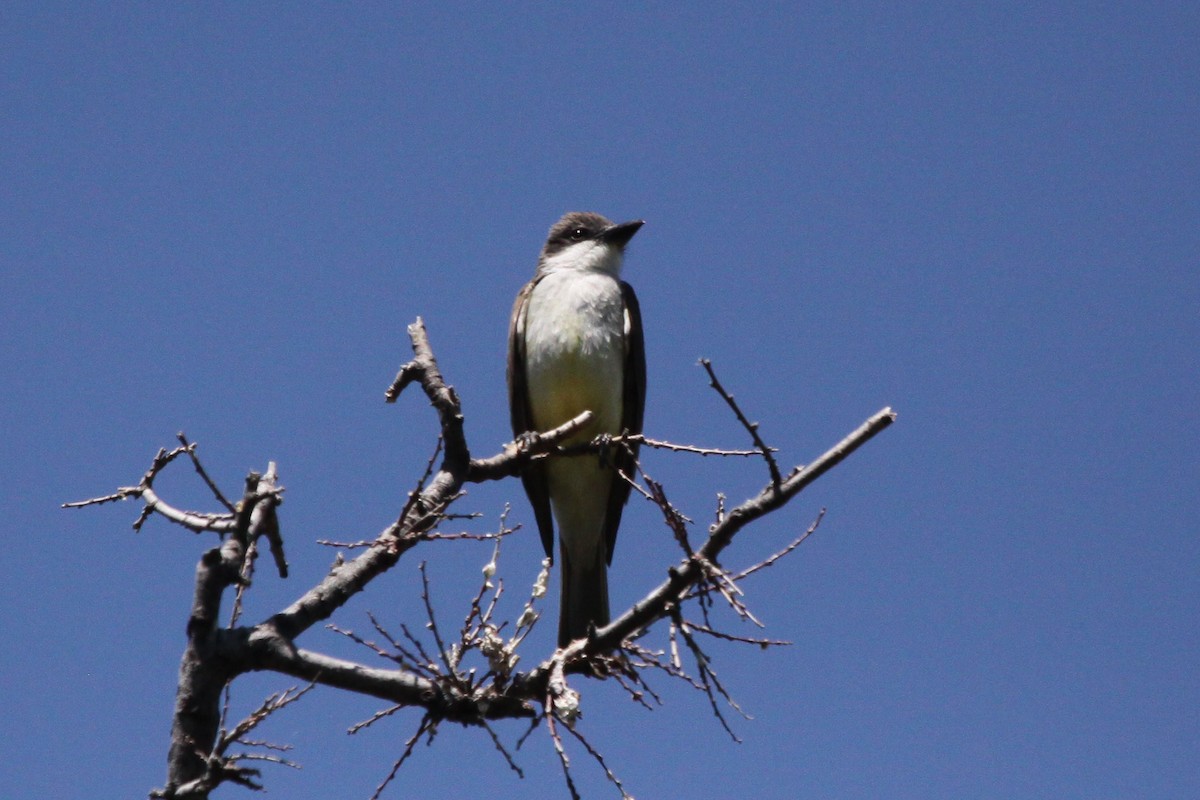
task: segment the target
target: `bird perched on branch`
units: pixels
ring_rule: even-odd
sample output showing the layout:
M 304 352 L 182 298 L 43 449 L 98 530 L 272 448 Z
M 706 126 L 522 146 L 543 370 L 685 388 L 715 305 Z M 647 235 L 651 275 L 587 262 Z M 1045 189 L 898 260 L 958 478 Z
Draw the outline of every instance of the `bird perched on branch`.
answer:
M 520 291 L 513 309 L 509 334 L 508 383 L 512 426 L 515 435 L 555 428 L 587 410 L 593 412 L 590 422 L 562 444 L 584 444 L 602 435 L 641 434 L 646 382 L 641 316 L 633 288 L 619 279 L 625 247 L 644 222 L 639 220 L 616 224 L 596 213 L 571 212 L 554 224 L 542 249 L 533 279 Z M 535 461 L 522 476 L 547 556 L 554 558 L 554 529 L 557 522 L 562 583 L 558 643 L 560 648 L 609 622 L 607 574 L 623 509 L 632 488 L 615 470 L 632 477 L 637 448 L 620 447 L 574 456 L 557 455 Z

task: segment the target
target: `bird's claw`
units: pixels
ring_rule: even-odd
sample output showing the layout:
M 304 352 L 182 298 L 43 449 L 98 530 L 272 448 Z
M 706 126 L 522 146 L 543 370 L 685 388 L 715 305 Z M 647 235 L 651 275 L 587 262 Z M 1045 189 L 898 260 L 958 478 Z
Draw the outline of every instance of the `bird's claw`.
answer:
M 602 467 L 610 466 L 612 461 L 611 456 L 613 435 L 608 433 L 602 433 L 595 437 L 594 441 L 598 449 L 599 462 Z

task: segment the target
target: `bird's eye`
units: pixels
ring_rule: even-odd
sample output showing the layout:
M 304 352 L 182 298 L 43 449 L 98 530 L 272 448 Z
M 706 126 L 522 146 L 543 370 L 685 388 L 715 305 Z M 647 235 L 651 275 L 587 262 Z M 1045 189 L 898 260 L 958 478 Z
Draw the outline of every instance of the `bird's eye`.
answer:
M 571 231 L 570 235 L 571 241 L 580 241 L 586 238 L 587 232 L 586 228 L 577 228 Z

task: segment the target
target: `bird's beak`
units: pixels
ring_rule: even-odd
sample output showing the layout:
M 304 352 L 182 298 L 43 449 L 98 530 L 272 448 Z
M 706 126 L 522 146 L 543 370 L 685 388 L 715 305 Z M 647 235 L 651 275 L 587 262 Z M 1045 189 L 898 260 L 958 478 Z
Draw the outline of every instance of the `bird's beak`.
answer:
M 601 231 L 597 238 L 603 242 L 613 244 L 620 248 L 624 248 L 637 231 L 643 226 L 645 220 L 634 220 L 611 226 Z

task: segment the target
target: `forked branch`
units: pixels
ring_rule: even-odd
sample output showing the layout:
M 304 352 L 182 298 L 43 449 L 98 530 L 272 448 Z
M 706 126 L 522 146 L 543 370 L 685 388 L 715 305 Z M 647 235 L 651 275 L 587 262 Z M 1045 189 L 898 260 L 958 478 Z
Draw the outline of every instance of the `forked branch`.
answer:
M 244 764 L 262 755 L 229 756 L 230 745 L 296 696 L 284 693 L 229 734 L 221 731 L 221 697 L 228 684 L 246 671 L 268 670 L 378 698 L 390 705 L 363 725 L 391 716 L 400 707 L 419 707 L 423 712 L 417 733 L 407 741 L 391 773 L 411 755 L 415 743 L 447 721 L 483 727 L 511 768 L 520 771 L 488 721 L 520 717 L 543 721 L 566 770 L 569 790 L 575 792 L 563 750 L 562 725 L 584 746 L 623 795 L 626 791 L 596 748 L 573 727 L 582 696 L 568 685 L 568 675 L 580 671 L 617 680 L 640 704 L 657 699 L 644 673 L 662 672 L 705 691 L 723 725 L 718 699 L 736 708 L 700 646 L 700 637 L 768 646 L 782 642 L 721 632 L 708 617 L 711 604 L 722 597 L 738 616 L 756 622 L 742 596 L 740 581 L 790 552 L 816 528 L 816 524 L 785 549 L 736 574 L 721 567 L 721 555 L 745 526 L 776 510 L 890 424 L 896 416 L 885 407 L 810 464 L 782 475 L 774 453 L 717 378 L 711 364 L 702 361 L 711 381 L 753 440 L 755 450 L 727 450 L 661 442 L 641 436 L 613 437 L 590 445 L 595 449 L 639 443 L 678 452 L 722 456 L 760 455 L 768 466 L 769 482 L 756 496 L 726 511 L 722 498 L 716 521 L 695 548 L 687 536 L 690 520 L 668 502 L 665 489 L 639 470 L 642 495 L 656 504 L 682 551 L 681 559 L 668 569 L 668 578 L 602 628 L 549 655 L 527 672 L 517 672 L 518 649 L 541 614 L 536 604 L 546 591 L 550 563 L 545 562 L 514 626 L 497 617 L 502 586 L 495 574 L 500 539 L 512 531 L 502 519 L 498 534 L 462 536 L 495 540 L 495 550 L 462 625 L 454 632 L 437 627 L 426 583 L 423 608 L 431 635 L 422 640 L 401 625 L 402 636 L 394 636 L 374 617 L 371 621 L 382 642 L 341 631 L 389 663 L 380 668 L 298 647 L 298 637 L 328 618 L 421 542 L 446 535 L 435 532 L 467 484 L 518 476 L 531 461 L 560 455 L 560 444 L 591 419 L 588 411 L 553 430 L 524 434 L 492 456 L 472 459 L 465 435 L 460 400 L 439 369 L 421 319 L 408 327 L 414 357 L 400 369 L 385 398 L 393 403 L 407 386 L 418 384 L 437 413 L 441 443 L 413 491 L 402 499 L 396 521 L 372 538 L 360 541 L 356 557 L 338 560 L 326 576 L 278 612 L 254 624 L 218 625 L 222 597 L 230 587 L 246 588 L 250 572 L 244 568 L 257 540 L 266 536 L 281 577 L 288 575 L 277 509 L 283 496 L 274 464 L 262 475 L 250 474 L 239 503 L 229 503 L 200 464 L 195 445 L 179 433 L 180 447 L 159 451 L 137 485 L 67 507 L 81 507 L 130 498 L 144 505 L 135 527 L 154 514 L 196 533 L 213 532 L 222 540 L 199 559 L 178 690 L 164 798 L 204 798 L 223 781 L 257 787 L 258 773 Z M 186 454 L 222 509 L 213 513 L 185 511 L 166 502 L 153 490 L 154 479 L 172 462 Z M 655 651 L 638 640 L 655 622 L 671 621 L 670 653 Z M 698 601 L 702 619 L 690 622 L 682 613 L 688 601 Z M 683 667 L 679 644 L 695 661 L 694 677 Z

